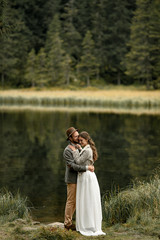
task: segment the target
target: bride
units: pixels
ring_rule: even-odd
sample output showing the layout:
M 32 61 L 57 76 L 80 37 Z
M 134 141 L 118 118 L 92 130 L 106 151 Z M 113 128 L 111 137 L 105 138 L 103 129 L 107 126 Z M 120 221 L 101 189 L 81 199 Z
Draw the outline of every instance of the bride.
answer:
M 94 172 L 87 171 L 82 173 L 78 173 L 77 185 L 76 200 L 76 230 L 80 232 L 83 235 L 88 236 L 92 236 L 105 235 L 105 233 L 101 231 L 102 219 L 102 214 L 101 201 L 99 185 L 96 176 Z M 77 151 L 73 145 L 69 145 L 73 152 L 73 156 L 76 163 L 80 165 L 89 165 L 94 164 L 98 157 L 97 151 L 95 145 L 93 141 L 87 132 L 84 131 L 79 134 L 79 142 L 83 148 L 81 152 Z

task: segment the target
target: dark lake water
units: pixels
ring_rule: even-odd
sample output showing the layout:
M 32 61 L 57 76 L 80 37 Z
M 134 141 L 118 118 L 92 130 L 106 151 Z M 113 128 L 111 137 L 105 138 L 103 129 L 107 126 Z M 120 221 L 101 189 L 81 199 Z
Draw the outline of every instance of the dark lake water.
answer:
M 42 222 L 63 221 L 64 210 L 66 198 L 66 186 L 64 182 L 64 178 L 65 166 L 62 155 L 65 147 L 67 145 L 65 132 L 68 127 L 73 126 L 77 127 L 80 131 L 87 130 L 95 141 L 99 154 L 99 158 L 95 165 L 95 172 L 98 178 L 102 195 L 114 185 L 124 188 L 131 184 L 132 180 L 137 179 L 145 179 L 149 177 L 157 166 L 160 158 L 160 115 L 142 115 L 120 114 L 97 113 L 54 112 L 32 111 L 1 111 L 0 112 L 0 188 L 5 187 L 14 192 L 19 189 L 22 195 L 27 196 L 31 202 L 29 206 L 34 206 L 32 212 L 34 219 Z

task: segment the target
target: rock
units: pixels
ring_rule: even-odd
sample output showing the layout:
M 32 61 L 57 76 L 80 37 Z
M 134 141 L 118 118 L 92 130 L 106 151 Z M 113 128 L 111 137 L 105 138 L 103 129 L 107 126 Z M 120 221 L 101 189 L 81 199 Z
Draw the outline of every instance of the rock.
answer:
M 17 219 L 13 222 L 25 224 L 26 222 L 26 220 L 19 218 L 20 219 Z
M 64 228 L 64 224 L 60 222 L 55 222 L 53 223 L 47 224 L 47 227 L 58 228 Z
M 38 221 L 34 221 L 33 220 L 32 225 L 39 225 L 42 224 Z
M 37 230 L 37 227 L 23 227 L 23 230 L 26 231 L 33 231 Z

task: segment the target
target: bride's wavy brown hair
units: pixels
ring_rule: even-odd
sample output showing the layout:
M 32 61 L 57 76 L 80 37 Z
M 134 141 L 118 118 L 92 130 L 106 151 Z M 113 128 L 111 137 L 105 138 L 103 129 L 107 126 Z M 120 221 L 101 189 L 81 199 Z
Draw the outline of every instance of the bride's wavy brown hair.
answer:
M 79 136 L 80 137 L 85 138 L 83 139 L 88 140 L 88 144 L 89 144 L 93 152 L 93 159 L 95 162 L 98 158 L 98 155 L 96 147 L 94 142 L 90 136 L 86 131 L 84 131 L 80 133 Z

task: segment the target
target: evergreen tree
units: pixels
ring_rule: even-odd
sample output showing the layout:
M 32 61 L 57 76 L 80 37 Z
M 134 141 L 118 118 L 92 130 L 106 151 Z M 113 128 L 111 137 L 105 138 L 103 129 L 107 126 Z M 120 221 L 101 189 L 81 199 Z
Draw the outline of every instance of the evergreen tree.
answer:
M 1 0 L 0 5 L 0 35 L 6 35 L 10 28 L 7 17 L 7 0 Z
M 81 50 L 80 43 L 81 45 L 81 36 L 79 32 L 77 30 L 74 25 L 74 20 L 76 16 L 77 12 L 77 10 L 75 6 L 75 0 L 69 0 L 66 4 L 64 9 L 64 13 L 62 15 L 63 19 L 62 24 L 63 29 L 62 34 L 64 42 L 64 46 L 65 50 L 71 57 L 74 64 L 73 66 L 74 68 L 79 58 Z
M 25 79 L 27 83 L 28 86 L 28 84 L 33 87 L 36 86 L 36 59 L 35 50 L 33 49 L 32 48 L 31 52 L 29 52 L 27 61 L 25 75 Z
M 60 36 L 61 30 L 61 23 L 59 19 L 59 15 L 57 13 L 53 18 L 49 25 L 48 29 L 47 34 L 45 45 L 45 50 L 47 54 L 49 53 L 52 48 L 52 44 L 53 36 L 55 36 L 57 34 L 59 36 Z
M 15 77 L 16 73 L 17 75 L 17 72 L 15 68 L 16 64 L 18 60 L 15 55 L 15 49 L 12 48 L 12 42 L 10 38 L 7 38 L 5 39 L 1 37 L 0 40 L 0 47 L 1 45 L 0 52 L 0 60 L 1 58 L 0 64 L 0 68 L 1 80 L 2 88 L 7 81 L 9 85 L 9 80 L 11 80 L 10 78 L 13 73 Z
M 91 85 L 90 84 L 90 79 L 95 76 L 98 71 L 98 65 L 96 61 L 96 59 L 94 53 L 94 42 L 92 38 L 92 35 L 90 31 L 87 31 L 87 32 L 84 38 L 82 45 L 83 51 L 82 49 L 82 54 L 80 63 L 77 66 L 81 73 L 80 75 L 86 79 L 87 81 L 87 86 Z
M 71 64 L 72 66 L 72 60 L 71 58 L 67 53 L 64 57 L 63 55 L 63 60 L 62 64 L 63 70 L 63 79 L 65 80 L 65 84 L 67 85 L 71 84 L 70 83 L 71 78 L 74 78 L 74 75 L 72 73 L 72 68 Z
M 115 1 L 105 0 L 92 0 L 88 1 L 74 0 L 60 1 L 44 0 L 2 0 L 0 7 L 0 56 L 1 60 L 0 65 L 0 78 L 3 86 L 4 84 L 16 87 L 28 85 L 45 85 L 49 83 L 56 84 L 70 84 L 71 80 L 75 78 L 76 70 L 79 71 L 79 76 L 84 79 L 88 79 L 88 83 L 93 77 L 102 78 L 111 83 L 124 83 L 129 76 L 134 81 L 137 79 L 144 83 L 149 87 L 151 85 L 155 88 L 160 87 L 160 48 L 160 32 L 159 28 L 160 24 L 160 9 L 159 0 L 137 0 L 137 6 L 132 23 L 132 27 L 130 27 L 136 0 L 119 0 Z M 28 62 L 31 54 L 31 49 L 35 49 L 36 55 L 36 60 L 39 64 L 35 63 L 34 74 L 29 67 L 34 67 Z M 90 30 L 91 35 L 93 36 L 94 46 L 92 47 L 83 42 L 88 30 Z M 41 61 L 47 63 L 42 65 L 42 69 L 40 69 Z M 87 62 L 87 53 L 90 58 Z M 83 47 L 88 45 L 88 50 Z M 45 47 L 45 52 L 41 50 Z M 46 67 L 49 69 L 48 73 Z M 35 74 L 34 78 L 31 77 Z
M 25 24 L 31 33 L 30 39 L 31 45 L 30 51 L 33 47 L 35 49 L 36 53 L 40 50 L 41 47 L 44 47 L 45 42 L 46 38 L 46 32 L 48 31 L 48 27 L 54 15 L 60 11 L 60 0 L 52 1 L 54 0 L 31 0 L 33 1 L 27 0 L 7 0 L 12 3 L 13 7 L 18 10 L 19 14 L 20 15 L 21 15 Z
M 58 33 L 55 33 L 52 37 L 51 42 L 51 46 L 52 46 L 48 54 L 47 62 L 48 66 L 48 78 L 51 85 L 59 84 L 64 83 L 63 72 L 63 62 L 65 53 L 62 47 L 62 41 Z
M 74 25 L 77 30 L 78 28 L 78 31 L 82 37 L 82 40 L 89 29 L 91 32 L 92 28 L 92 18 L 94 14 L 95 14 L 97 10 L 95 4 L 95 0 L 86 1 L 76 0 L 75 0 L 74 5 L 75 3 L 75 9 L 77 10 L 76 15 L 74 18 Z
M 152 84 L 155 89 L 160 88 L 160 7 L 159 0 L 154 0 L 151 6 L 150 13 L 150 33 L 151 51 L 151 55 L 152 73 Z
M 72 59 L 68 53 L 67 55 L 64 49 L 64 43 L 61 39 L 60 34 L 61 36 L 61 23 L 59 19 L 59 15 L 57 14 L 56 14 L 50 24 L 48 29 L 46 42 L 45 47 L 46 52 L 47 56 L 47 67 L 48 71 L 47 76 L 48 80 L 51 85 L 60 84 L 68 84 L 70 83 Z
M 21 17 L 17 9 L 14 9 L 10 3 L 8 3 L 5 15 L 6 20 L 9 26 L 11 26 L 11 27 L 7 33 L 7 35 L 1 35 L 0 38 L 0 46 L 1 44 L 0 52 L 0 56 L 2 60 L 0 64 L 0 73 L 2 81 L 2 83 L 7 82 L 11 85 L 17 86 L 21 84 L 23 84 L 23 78 L 25 66 L 24 67 L 27 57 L 27 53 L 29 45 L 29 41 L 28 39 L 30 34 Z
M 45 84 L 46 86 L 48 81 L 47 76 L 47 70 L 46 55 L 44 49 L 45 48 L 41 48 L 39 52 L 36 57 L 36 82 L 38 86 L 43 87 Z
M 159 75 L 160 67 L 159 69 L 160 63 L 160 28 L 158 23 L 160 23 L 160 8 L 157 0 L 152 1 L 148 0 L 137 0 L 137 8 L 135 12 L 131 28 L 131 35 L 129 43 L 130 51 L 126 56 L 127 74 L 146 83 L 148 89 L 152 83 L 153 78 L 157 78 Z
M 104 0 L 103 5 L 101 4 L 102 13 L 103 13 L 105 20 L 105 26 L 103 36 L 103 46 L 105 49 L 106 60 L 105 58 L 106 69 L 111 72 L 116 74 L 117 81 L 117 85 L 121 83 L 121 75 L 124 71 L 123 65 L 121 63 L 123 60 L 127 52 L 127 48 L 126 44 L 128 40 L 130 32 L 130 25 L 132 14 L 130 1 L 128 0 L 118 0 L 116 1 Z
M 107 46 L 105 43 L 105 35 L 107 30 L 106 19 L 106 0 L 103 0 L 99 1 L 95 0 L 96 9 L 93 14 L 92 18 L 93 26 L 92 32 L 93 34 L 93 38 L 95 42 L 95 51 L 96 59 L 100 66 L 100 70 L 101 76 L 105 76 L 104 75 L 108 61 L 107 58 Z M 98 77 L 99 79 L 99 74 Z

